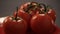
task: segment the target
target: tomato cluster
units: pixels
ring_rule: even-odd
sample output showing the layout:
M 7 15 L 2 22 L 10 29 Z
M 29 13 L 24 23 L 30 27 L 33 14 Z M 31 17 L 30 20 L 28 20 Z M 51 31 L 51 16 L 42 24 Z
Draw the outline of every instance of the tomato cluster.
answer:
M 56 25 L 55 22 L 56 18 L 56 14 L 54 9 L 49 6 L 44 4 L 45 3 L 40 3 L 40 4 L 36 2 L 30 2 L 26 3 L 20 6 L 19 9 L 17 6 L 17 11 L 14 12 L 13 16 L 9 16 L 5 19 L 3 23 L 3 27 L 5 34 L 59 34 L 60 30 Z

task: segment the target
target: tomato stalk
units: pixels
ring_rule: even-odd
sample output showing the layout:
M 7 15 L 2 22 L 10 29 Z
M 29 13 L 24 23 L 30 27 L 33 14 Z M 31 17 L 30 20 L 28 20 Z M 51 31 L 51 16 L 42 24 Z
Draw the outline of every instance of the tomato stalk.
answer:
M 18 19 L 17 20 L 18 14 L 18 7 L 15 8 L 17 8 L 16 11 L 17 9 L 16 14 L 15 20 L 17 21 Z

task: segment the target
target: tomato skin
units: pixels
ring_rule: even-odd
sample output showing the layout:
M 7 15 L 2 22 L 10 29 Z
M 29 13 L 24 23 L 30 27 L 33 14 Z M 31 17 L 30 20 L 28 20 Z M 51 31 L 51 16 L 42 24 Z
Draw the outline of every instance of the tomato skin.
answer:
M 60 34 L 60 29 L 58 29 L 52 34 Z
M 0 34 L 5 34 L 3 28 L 3 23 L 0 23 Z
M 53 19 L 54 23 L 56 19 L 56 13 L 54 9 L 49 9 L 48 13 L 47 14 Z
M 22 18 L 27 21 L 29 21 L 31 17 L 31 15 L 22 11 L 21 9 L 18 13 L 18 16 Z
M 55 23 L 54 25 L 56 29 L 52 34 L 60 34 L 60 29 Z
M 5 34 L 26 34 L 27 26 L 27 25 L 26 21 L 22 20 L 18 21 L 13 20 L 11 17 L 7 17 L 4 21 L 3 23 L 3 27 L 5 32 Z
M 38 34 L 51 34 L 55 29 L 54 30 L 55 27 L 51 24 L 54 23 L 52 19 L 49 17 L 51 16 L 49 16 L 46 14 L 47 15 L 43 14 L 38 14 L 34 16 L 33 16 L 31 20 L 31 26 L 32 30 Z

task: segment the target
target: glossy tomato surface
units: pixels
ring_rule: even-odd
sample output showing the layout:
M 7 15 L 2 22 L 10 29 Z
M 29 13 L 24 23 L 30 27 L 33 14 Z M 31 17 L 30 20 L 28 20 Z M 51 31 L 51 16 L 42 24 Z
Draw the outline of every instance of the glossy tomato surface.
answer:
M 33 16 L 31 20 L 31 26 L 32 30 L 38 34 L 51 34 L 55 29 L 55 28 L 52 23 L 54 23 L 54 22 L 51 18 L 51 17 L 46 14 L 38 14 L 34 16 Z

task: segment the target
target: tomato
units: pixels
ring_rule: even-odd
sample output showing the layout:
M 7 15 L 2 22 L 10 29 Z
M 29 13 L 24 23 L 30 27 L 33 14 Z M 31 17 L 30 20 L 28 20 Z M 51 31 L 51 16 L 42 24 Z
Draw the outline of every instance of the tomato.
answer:
M 55 31 L 55 27 L 53 25 L 54 22 L 51 18 L 51 17 L 46 14 L 45 14 L 41 13 L 43 14 L 38 14 L 32 17 L 31 22 L 31 26 L 32 30 L 38 34 L 50 34 Z
M 9 16 L 4 20 L 3 25 L 3 26 L 5 33 L 6 34 L 26 34 L 27 28 L 27 22 L 23 19 L 20 17 L 18 17 L 18 6 L 17 9 L 16 16 L 11 17 L 13 16 Z
M 10 16 L 6 18 L 3 23 L 3 27 L 6 34 L 26 34 L 27 26 L 26 20 L 25 22 L 22 18 L 17 18 L 17 20 L 13 17 Z

